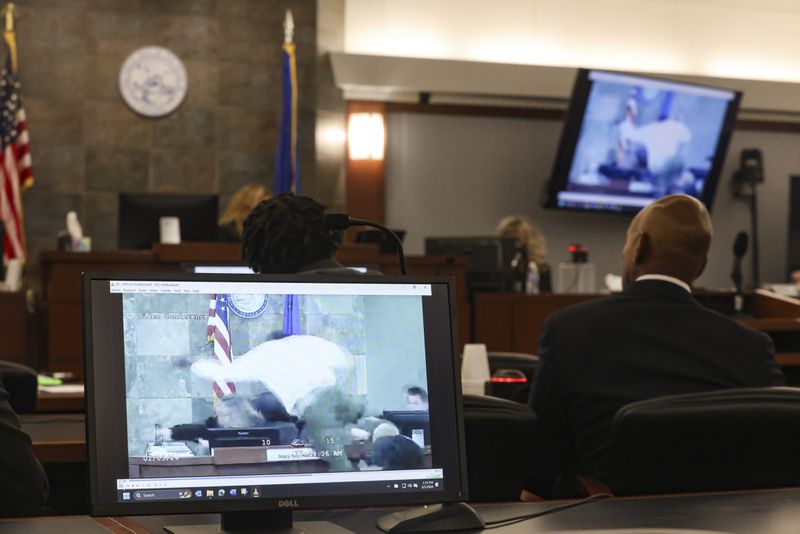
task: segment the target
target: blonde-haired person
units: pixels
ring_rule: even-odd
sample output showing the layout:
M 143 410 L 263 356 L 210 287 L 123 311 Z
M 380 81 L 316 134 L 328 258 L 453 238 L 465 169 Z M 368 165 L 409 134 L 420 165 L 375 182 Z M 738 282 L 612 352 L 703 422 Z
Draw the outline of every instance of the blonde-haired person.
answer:
M 510 215 L 502 219 L 498 225 L 496 231 L 498 236 L 505 237 L 512 237 L 516 239 L 516 244 L 520 247 L 525 246 L 527 250 L 528 260 L 534 262 L 540 271 L 545 262 L 546 250 L 545 238 L 538 230 L 529 218 L 521 215 Z
M 246 184 L 235 193 L 230 200 L 218 221 L 218 233 L 220 241 L 241 241 L 243 232 L 243 225 L 244 221 L 254 208 L 262 201 L 270 198 L 271 194 L 270 190 L 265 186 L 258 184 Z

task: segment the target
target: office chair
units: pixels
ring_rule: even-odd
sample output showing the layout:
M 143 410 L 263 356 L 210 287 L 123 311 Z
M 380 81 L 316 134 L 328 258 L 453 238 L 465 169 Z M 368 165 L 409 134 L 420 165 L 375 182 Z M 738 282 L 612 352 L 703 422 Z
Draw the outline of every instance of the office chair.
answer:
M 36 371 L 26 366 L 6 361 L 0 361 L 0 381 L 9 395 L 9 402 L 13 410 L 19 414 L 31 413 L 35 411 L 38 384 Z
M 697 492 L 800 486 L 800 455 L 797 448 L 800 441 L 800 389 L 781 387 L 732 389 L 664 397 L 636 402 L 622 407 L 614 418 L 609 450 L 609 486 L 615 495 L 630 495 Z
M 526 405 L 494 397 L 474 395 L 463 395 L 463 408 L 468 481 L 470 502 L 514 501 L 518 500 L 525 481 L 527 461 L 534 442 L 537 418 L 533 411 Z
M 513 352 L 489 352 L 488 357 L 490 373 L 494 381 L 490 382 L 487 394 L 521 403 L 527 404 L 531 385 L 539 360 L 538 356 L 532 354 Z M 524 374 L 525 382 L 514 381 L 515 376 L 521 378 Z

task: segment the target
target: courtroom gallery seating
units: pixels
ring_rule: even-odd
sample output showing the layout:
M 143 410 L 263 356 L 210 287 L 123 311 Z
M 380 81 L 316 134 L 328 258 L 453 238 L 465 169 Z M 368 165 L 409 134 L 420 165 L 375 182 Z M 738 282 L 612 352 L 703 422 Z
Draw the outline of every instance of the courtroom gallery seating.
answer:
M 800 389 L 783 387 L 732 389 L 664 397 L 636 402 L 620 408 L 614 419 L 609 454 L 611 474 L 607 482 L 614 495 L 635 495 L 753 489 L 800 486 Z
M 526 405 L 499 398 L 465 394 L 463 398 L 463 408 L 468 481 L 470 502 L 513 501 L 518 500 L 525 481 L 527 458 L 535 440 L 536 424 L 537 419 L 533 411 Z

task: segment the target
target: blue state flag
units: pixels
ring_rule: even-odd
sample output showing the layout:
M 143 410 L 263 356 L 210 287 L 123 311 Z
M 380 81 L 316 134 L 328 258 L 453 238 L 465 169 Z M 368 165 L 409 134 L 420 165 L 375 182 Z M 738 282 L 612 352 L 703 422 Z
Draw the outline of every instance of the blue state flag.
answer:
M 295 45 L 291 42 L 285 42 L 283 46 L 283 83 L 282 112 L 276 157 L 276 165 L 273 194 L 292 192 L 300 195 L 301 189 L 301 183 L 298 156 L 297 109 L 298 96 Z

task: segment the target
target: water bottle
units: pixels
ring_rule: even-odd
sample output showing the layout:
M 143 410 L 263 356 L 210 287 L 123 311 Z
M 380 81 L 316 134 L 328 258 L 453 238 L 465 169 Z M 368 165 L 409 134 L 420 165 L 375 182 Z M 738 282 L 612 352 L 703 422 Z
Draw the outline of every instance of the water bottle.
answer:
M 530 294 L 535 294 L 539 293 L 539 272 L 538 267 L 534 261 L 530 261 L 528 265 L 528 269 L 526 277 L 525 289 L 525 293 Z

